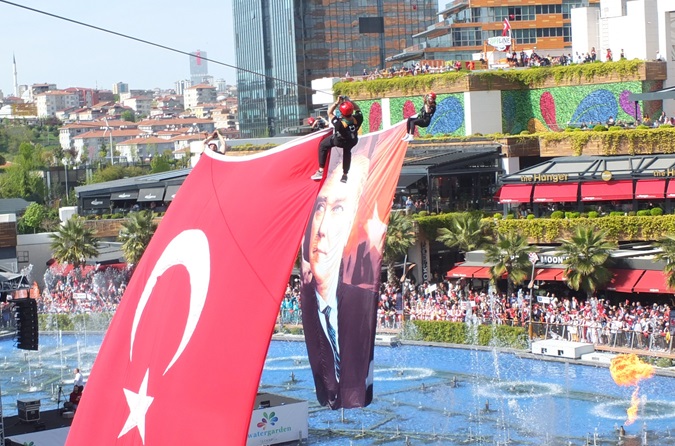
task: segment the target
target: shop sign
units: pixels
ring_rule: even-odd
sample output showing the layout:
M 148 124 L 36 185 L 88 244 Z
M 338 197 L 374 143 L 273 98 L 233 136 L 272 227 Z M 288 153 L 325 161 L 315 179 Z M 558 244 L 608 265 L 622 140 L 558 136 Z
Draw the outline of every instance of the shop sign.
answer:
M 551 182 L 553 183 L 569 181 L 569 174 L 535 174 L 531 175 L 520 175 L 520 182 Z
M 658 177 L 670 177 L 675 176 L 675 169 L 671 168 L 663 170 L 656 170 L 653 172 L 653 176 Z
M 511 36 L 496 36 L 488 39 L 488 44 L 492 46 L 499 51 L 505 51 L 511 44 Z
M 539 263 L 546 264 L 558 264 L 562 265 L 567 258 L 569 258 L 569 256 L 556 255 L 540 255 L 539 258 Z

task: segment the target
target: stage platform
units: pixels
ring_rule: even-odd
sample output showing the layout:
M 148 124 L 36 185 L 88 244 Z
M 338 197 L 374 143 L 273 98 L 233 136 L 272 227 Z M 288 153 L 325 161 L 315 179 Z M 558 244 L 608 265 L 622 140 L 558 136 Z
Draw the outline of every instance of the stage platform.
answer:
M 4 431 L 6 442 L 6 446 L 22 445 L 31 441 L 40 446 L 64 446 L 69 428 L 72 423 L 72 418 L 66 418 L 62 416 L 62 410 L 41 411 L 39 420 L 35 421 L 27 422 L 19 420 L 18 415 L 4 418 Z

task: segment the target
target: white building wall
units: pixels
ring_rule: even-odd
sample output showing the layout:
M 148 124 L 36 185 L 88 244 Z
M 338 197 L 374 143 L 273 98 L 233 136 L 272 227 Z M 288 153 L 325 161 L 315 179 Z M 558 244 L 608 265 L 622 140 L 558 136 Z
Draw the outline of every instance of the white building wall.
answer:
M 596 7 L 588 7 L 584 8 L 575 8 L 571 9 L 570 14 L 572 26 L 572 54 L 574 58 L 578 52 L 583 57 L 586 53 L 590 53 L 592 47 L 596 47 L 596 52 L 600 55 L 598 49 L 600 47 L 599 32 L 600 9 Z
M 502 133 L 502 119 L 501 112 L 502 108 L 501 99 L 501 91 L 497 90 L 491 91 L 479 91 L 465 92 L 464 97 L 465 121 L 466 135 L 472 135 L 478 133 L 483 134 Z

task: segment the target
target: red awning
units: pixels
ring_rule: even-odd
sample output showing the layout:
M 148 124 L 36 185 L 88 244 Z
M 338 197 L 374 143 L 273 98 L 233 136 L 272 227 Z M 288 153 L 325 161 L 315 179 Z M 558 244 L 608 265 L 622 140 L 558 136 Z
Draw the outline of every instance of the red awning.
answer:
M 601 201 L 624 200 L 633 200 L 633 184 L 632 180 L 621 180 L 619 181 L 613 181 L 591 182 L 581 183 L 581 197 L 582 201 Z
M 563 277 L 564 269 L 554 268 L 536 268 L 535 271 L 535 281 L 562 281 Z
M 465 277 L 469 278 L 473 278 L 474 273 L 484 268 L 485 267 L 479 266 L 464 266 L 460 265 L 454 267 L 446 273 L 446 278 L 461 278 Z
M 503 185 L 498 194 L 499 203 L 529 203 L 531 199 L 533 184 L 508 184 L 504 186 Z
M 655 180 L 638 180 L 636 184 L 635 193 L 635 199 L 664 199 L 665 195 L 665 189 L 666 183 L 665 179 L 657 179 Z
M 640 293 L 664 293 L 675 294 L 675 290 L 667 288 L 665 274 L 659 270 L 646 270 L 643 275 L 634 286 L 633 291 Z
M 473 277 L 479 279 L 490 279 L 491 277 L 490 268 L 492 267 L 483 267 L 475 272 L 474 271 Z
M 578 189 L 579 183 L 563 183 L 561 184 L 537 184 L 534 189 L 533 202 L 578 202 Z
M 675 198 L 675 179 L 672 179 L 668 181 L 668 183 L 666 193 L 666 197 L 669 198 Z
M 608 290 L 627 293 L 632 293 L 634 287 L 645 271 L 642 270 L 612 269 L 613 274 L 612 278 L 605 288 Z

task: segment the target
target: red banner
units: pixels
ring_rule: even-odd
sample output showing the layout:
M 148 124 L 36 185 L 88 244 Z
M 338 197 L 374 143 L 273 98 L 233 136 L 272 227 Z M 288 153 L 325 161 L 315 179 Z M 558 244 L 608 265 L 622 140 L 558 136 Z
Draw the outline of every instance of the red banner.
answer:
M 320 185 L 309 178 L 316 168 L 318 145 L 322 132 L 255 156 L 235 157 L 205 152 L 178 192 L 136 270 L 104 340 L 86 386 L 69 434 L 67 445 L 108 445 L 245 444 L 254 401 L 273 328 L 296 255 Z
M 392 128 L 361 137 L 352 152 L 352 161 L 346 184 L 340 181 L 342 173 L 342 149 L 333 149 L 329 167 L 306 232 L 303 244 L 303 285 L 301 294 L 302 316 L 306 343 L 319 403 L 333 409 L 363 407 L 372 402 L 373 388 L 373 361 L 377 305 L 384 240 L 392 202 L 408 143 L 400 141 L 405 133 L 405 122 Z

